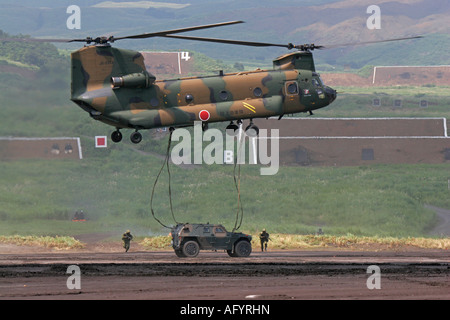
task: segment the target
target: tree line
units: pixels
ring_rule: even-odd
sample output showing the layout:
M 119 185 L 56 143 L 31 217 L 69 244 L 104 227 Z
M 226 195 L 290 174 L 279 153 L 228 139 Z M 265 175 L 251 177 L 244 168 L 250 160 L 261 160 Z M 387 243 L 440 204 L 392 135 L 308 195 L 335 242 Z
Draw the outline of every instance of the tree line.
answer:
M 59 61 L 64 58 L 59 53 L 57 48 L 52 43 L 32 42 L 6 41 L 2 41 L 1 39 L 15 39 L 13 38 L 24 39 L 29 38 L 29 36 L 22 35 L 12 36 L 0 30 L 0 59 L 3 58 L 23 63 L 29 65 L 36 66 L 40 68 L 45 66 L 52 62 Z

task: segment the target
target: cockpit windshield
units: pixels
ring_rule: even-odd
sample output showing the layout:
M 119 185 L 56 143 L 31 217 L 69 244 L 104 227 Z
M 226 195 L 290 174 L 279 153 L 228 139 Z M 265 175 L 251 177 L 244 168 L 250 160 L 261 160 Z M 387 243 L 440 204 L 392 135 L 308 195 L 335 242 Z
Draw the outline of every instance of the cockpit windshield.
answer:
M 313 72 L 312 75 L 313 76 L 312 83 L 315 85 L 313 86 L 319 87 L 323 87 L 324 85 L 322 79 L 321 79 L 319 74 L 315 72 Z
M 320 76 L 317 75 L 317 77 L 312 79 L 312 83 L 317 87 L 323 87 L 323 83 L 320 77 Z

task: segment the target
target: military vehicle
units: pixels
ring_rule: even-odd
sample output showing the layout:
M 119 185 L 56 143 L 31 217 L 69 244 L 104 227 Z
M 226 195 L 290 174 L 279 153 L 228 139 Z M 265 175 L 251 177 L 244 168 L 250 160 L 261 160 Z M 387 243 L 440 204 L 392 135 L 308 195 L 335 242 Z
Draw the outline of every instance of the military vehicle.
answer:
M 196 224 L 182 223 L 177 225 L 171 230 L 172 240 L 172 246 L 175 252 L 178 257 L 196 257 L 199 253 L 200 250 L 226 250 L 229 256 L 234 257 L 248 257 L 251 253 L 252 249 L 251 244 L 252 236 L 246 234 L 234 232 L 228 232 L 225 227 L 219 224 Z
M 122 37 L 103 37 L 79 39 L 0 39 L 2 41 L 80 42 L 88 44 L 71 54 L 71 100 L 89 114 L 93 119 L 101 121 L 116 128 L 111 135 L 112 141 L 117 142 L 122 140 L 120 129 L 129 128 L 135 130 L 130 136 L 132 143 L 138 143 L 143 139 L 139 130 L 163 127 L 180 127 L 193 125 L 195 121 L 201 121 L 205 131 L 211 122 L 229 122 L 226 132 L 236 132 L 243 119 L 249 119 L 250 123 L 245 129 L 248 135 L 255 136 L 259 133 L 258 127 L 253 123 L 253 119 L 276 116 L 280 119 L 286 114 L 312 111 L 327 106 L 335 100 L 337 95 L 335 90 L 325 85 L 316 71 L 312 54 L 312 50 L 417 38 L 413 37 L 328 46 L 309 44 L 300 45 L 267 43 L 176 35 L 179 33 L 243 23 L 243 21 L 226 22 Z M 273 60 L 273 69 L 248 71 L 226 74 L 222 72 L 215 76 L 194 77 L 160 81 L 146 70 L 142 54 L 136 51 L 111 47 L 111 43 L 124 39 L 142 39 L 154 37 L 161 37 L 259 47 L 280 47 L 299 50 L 281 56 Z

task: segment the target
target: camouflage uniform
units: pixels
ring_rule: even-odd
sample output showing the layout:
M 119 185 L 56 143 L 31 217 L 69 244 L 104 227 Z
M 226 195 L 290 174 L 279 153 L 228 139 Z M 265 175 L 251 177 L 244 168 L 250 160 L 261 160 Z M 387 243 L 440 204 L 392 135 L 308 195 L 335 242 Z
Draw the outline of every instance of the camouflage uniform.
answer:
M 127 230 L 126 233 L 123 234 L 122 239 L 124 243 L 123 246 L 124 247 L 126 251 L 124 252 L 128 252 L 128 251 L 130 247 L 130 243 L 133 238 L 133 237 L 130 232 L 130 230 Z
M 261 244 L 261 251 L 267 251 L 267 244 L 270 239 L 269 233 L 266 232 L 266 229 L 263 229 L 259 236 Z

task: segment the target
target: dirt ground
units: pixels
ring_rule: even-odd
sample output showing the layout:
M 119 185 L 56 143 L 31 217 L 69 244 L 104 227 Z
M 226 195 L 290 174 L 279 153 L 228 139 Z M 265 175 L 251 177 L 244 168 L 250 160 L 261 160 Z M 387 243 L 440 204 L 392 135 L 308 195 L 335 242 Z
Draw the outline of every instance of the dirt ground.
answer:
M 83 249 L 66 251 L 0 244 L 0 300 L 164 300 L 216 302 L 235 301 L 254 304 L 258 301 L 320 299 L 338 300 L 343 299 L 409 299 L 420 300 L 427 299 L 450 300 L 450 253 L 446 250 L 422 250 L 406 248 L 394 251 L 355 251 L 323 250 L 317 251 L 283 250 L 263 252 L 254 251 L 249 258 L 232 258 L 223 252 L 202 251 L 196 258 L 179 258 L 171 251 L 148 251 L 133 243 L 129 253 L 124 253 L 120 242 L 101 242 L 101 236 L 89 238 L 93 241 Z M 68 282 L 75 283 L 72 277 L 75 273 L 67 270 L 72 264 L 80 268 L 79 288 L 68 288 Z M 369 266 L 378 266 L 380 273 L 375 273 Z

